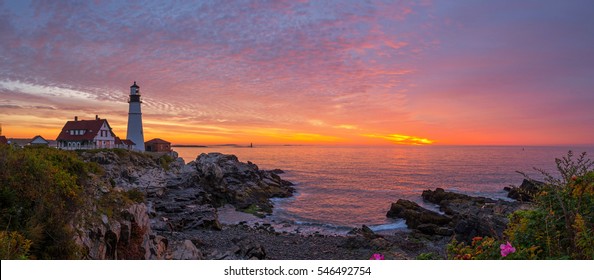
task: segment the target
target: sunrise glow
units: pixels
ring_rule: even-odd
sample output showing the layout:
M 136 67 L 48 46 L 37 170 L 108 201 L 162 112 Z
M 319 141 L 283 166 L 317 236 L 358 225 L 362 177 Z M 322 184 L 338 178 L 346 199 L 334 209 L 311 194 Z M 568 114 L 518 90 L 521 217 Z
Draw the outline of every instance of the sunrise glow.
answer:
M 132 4 L 124 1 L 71 3 L 63 1 L 3 1 L 0 7 L 0 119 L 3 135 L 14 138 L 30 138 L 36 135 L 55 140 L 65 122 L 74 118 L 91 119 L 97 115 L 108 120 L 117 135 L 126 135 L 129 86 L 136 80 L 142 89 L 145 139 L 164 138 L 175 144 L 229 144 L 416 145 L 549 145 L 594 143 L 594 78 L 594 20 L 591 1 L 411 1 L 338 1 L 277 1 L 273 3 L 224 1 L 181 3 L 146 1 Z

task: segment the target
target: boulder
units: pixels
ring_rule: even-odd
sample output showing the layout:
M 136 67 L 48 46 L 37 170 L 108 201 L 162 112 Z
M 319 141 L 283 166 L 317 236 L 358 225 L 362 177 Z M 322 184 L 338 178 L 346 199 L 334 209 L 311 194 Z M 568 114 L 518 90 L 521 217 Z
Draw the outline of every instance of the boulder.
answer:
M 185 240 L 180 242 L 174 242 L 171 246 L 170 259 L 179 260 L 198 260 L 205 259 L 201 251 L 197 249 L 197 247 L 189 240 Z
M 446 216 L 426 209 L 420 206 L 416 203 L 408 200 L 400 199 L 396 203 L 392 203 L 391 207 L 386 216 L 390 218 L 400 218 L 405 219 L 408 227 L 413 229 L 417 228 L 420 224 L 433 224 L 439 226 L 446 225 L 451 221 L 451 217 Z
M 520 201 L 524 201 L 528 202 L 533 200 L 534 196 L 537 194 L 544 184 L 544 183 L 539 181 L 533 180 L 524 179 L 522 183 L 519 187 L 508 187 L 504 189 L 508 191 L 507 197 Z
M 235 255 L 240 259 L 256 259 L 260 260 L 265 259 L 266 255 L 266 250 L 259 242 L 249 238 L 243 237 L 244 238 L 233 239 L 232 242 L 236 243 Z

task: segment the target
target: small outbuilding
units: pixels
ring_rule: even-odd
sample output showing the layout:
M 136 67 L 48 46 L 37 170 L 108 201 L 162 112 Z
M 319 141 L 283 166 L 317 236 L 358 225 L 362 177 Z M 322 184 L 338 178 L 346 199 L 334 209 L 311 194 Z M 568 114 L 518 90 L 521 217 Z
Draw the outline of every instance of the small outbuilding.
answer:
M 145 142 L 145 147 L 146 151 L 151 152 L 170 152 L 171 150 L 171 143 L 166 141 L 159 138 L 156 138 Z
M 49 146 L 49 141 L 48 141 L 41 136 L 40 135 L 36 135 L 29 143 L 29 145 L 34 146 Z
M 115 137 L 115 142 L 116 148 L 119 148 L 128 150 L 132 150 L 134 148 L 135 144 L 134 142 L 128 139 L 122 140 L 118 137 Z

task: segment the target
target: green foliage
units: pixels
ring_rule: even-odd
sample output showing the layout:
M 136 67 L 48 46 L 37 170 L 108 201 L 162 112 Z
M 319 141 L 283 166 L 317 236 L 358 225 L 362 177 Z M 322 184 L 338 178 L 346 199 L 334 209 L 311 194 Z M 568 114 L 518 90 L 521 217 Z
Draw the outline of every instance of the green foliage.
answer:
M 555 160 L 560 177 L 556 178 L 546 172 L 539 170 L 545 177 L 545 184 L 536 195 L 531 210 L 518 210 L 510 215 L 510 221 L 505 232 L 506 237 L 517 251 L 502 258 L 499 246 L 505 242 L 496 240 L 490 237 L 475 237 L 470 245 L 459 243 L 454 240 L 448 245 L 448 258 L 453 259 L 594 259 L 594 163 L 586 157 L 585 152 L 575 160 L 570 150 L 567 156 Z
M 76 258 L 79 251 L 73 240 L 73 234 L 69 223 L 86 198 L 82 186 L 87 179 L 89 172 L 98 172 L 101 167 L 81 161 L 75 153 L 44 147 L 18 149 L 8 146 L 0 146 L 0 227 L 9 231 L 16 231 L 26 239 L 30 241 L 30 257 L 38 259 L 67 259 Z
M 0 231 L 0 259 L 6 260 L 11 259 L 22 259 L 20 260 L 28 259 L 29 251 L 31 244 L 31 240 L 26 239 L 25 237 L 18 232 L 14 231 L 10 232 Z
M 160 157 L 159 157 L 158 161 L 162 168 L 166 170 L 167 171 L 170 169 L 169 164 L 175 160 L 170 156 L 168 155 L 164 155 Z
M 416 258 L 418 260 L 436 260 L 441 259 L 433 253 L 431 252 L 427 253 L 423 253 L 419 254 Z
M 499 249 L 499 242 L 495 239 L 491 237 L 475 237 L 470 245 L 467 245 L 463 242 L 459 243 L 454 239 L 449 243 L 447 247 L 447 251 L 448 259 L 463 260 L 477 260 L 500 259 L 501 257 Z
M 254 204 L 253 204 L 248 207 L 240 210 L 241 211 L 245 213 L 251 214 L 255 216 L 260 218 L 264 218 L 265 216 L 266 215 L 261 212 L 261 208 L 258 205 Z
M 533 248 L 537 258 L 542 259 L 594 259 L 594 177 L 593 162 L 586 158 L 585 152 L 576 159 L 572 158 L 574 154 L 570 151 L 567 156 L 555 160 L 560 177 L 556 178 L 543 171 L 539 170 L 545 176 L 545 184 L 535 198 L 535 204 L 532 210 L 520 211 L 512 214 L 506 233 L 510 240 L 521 248 Z
M 120 218 L 121 211 L 122 207 L 129 206 L 135 202 L 128 197 L 128 192 L 118 191 L 112 191 L 102 195 L 97 202 L 98 210 L 99 212 L 104 214 L 110 218 Z
M 535 246 L 519 248 L 515 246 L 516 251 L 505 256 L 501 256 L 501 245 L 503 245 L 507 242 L 500 241 L 492 237 L 475 237 L 470 245 L 466 245 L 464 242 L 459 243 L 454 239 L 447 245 L 447 253 L 448 259 L 461 260 L 519 260 L 526 260 L 537 259 L 537 247 Z
M 145 196 L 143 192 L 138 189 L 132 189 L 126 192 L 126 196 L 132 201 L 136 203 L 144 203 L 145 201 Z

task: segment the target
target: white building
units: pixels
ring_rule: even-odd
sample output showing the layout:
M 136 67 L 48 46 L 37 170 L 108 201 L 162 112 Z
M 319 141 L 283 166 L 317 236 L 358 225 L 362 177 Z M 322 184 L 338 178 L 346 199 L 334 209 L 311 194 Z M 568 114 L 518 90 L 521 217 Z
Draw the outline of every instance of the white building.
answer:
M 57 138 L 57 147 L 61 149 L 73 150 L 78 149 L 114 148 L 116 148 L 115 141 L 115 135 L 106 119 L 100 119 L 97 115 L 95 120 L 78 120 L 78 117 L 74 117 L 74 121 L 68 121 L 64 126 L 61 132 Z
M 145 151 L 144 143 L 144 138 L 142 120 L 141 106 L 140 93 L 139 86 L 135 83 L 130 87 L 129 106 L 129 112 L 127 132 L 127 139 L 131 140 L 135 143 L 134 150 L 141 151 Z

